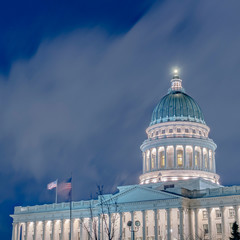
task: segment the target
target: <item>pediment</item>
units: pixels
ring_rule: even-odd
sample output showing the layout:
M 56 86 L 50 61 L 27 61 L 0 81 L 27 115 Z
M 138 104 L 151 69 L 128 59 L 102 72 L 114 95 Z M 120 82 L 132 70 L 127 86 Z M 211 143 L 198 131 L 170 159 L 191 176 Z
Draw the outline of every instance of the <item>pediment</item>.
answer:
M 182 198 L 179 196 L 174 195 L 176 194 L 167 193 L 163 191 L 159 190 L 156 190 L 149 188 L 141 186 L 136 185 L 131 188 L 121 192 L 121 193 L 115 195 L 113 198 L 117 203 L 125 203 L 136 202 L 147 201 L 162 200 L 173 199 Z

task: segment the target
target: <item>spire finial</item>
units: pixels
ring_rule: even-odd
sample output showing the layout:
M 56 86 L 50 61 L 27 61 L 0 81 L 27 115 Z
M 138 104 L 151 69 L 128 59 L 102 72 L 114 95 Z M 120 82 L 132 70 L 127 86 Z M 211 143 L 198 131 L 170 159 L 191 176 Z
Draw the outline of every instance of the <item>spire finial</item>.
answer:
M 171 81 L 171 91 L 183 91 L 182 85 L 182 81 L 179 76 L 179 70 L 176 66 L 173 70 L 173 77 Z

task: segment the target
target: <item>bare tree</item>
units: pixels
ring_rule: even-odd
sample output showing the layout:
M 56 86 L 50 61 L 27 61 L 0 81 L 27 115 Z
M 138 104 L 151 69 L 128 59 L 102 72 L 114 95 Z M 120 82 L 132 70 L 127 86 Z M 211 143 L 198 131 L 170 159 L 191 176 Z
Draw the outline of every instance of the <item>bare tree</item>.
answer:
M 87 225 L 83 219 L 81 219 L 81 221 L 82 225 L 86 231 L 88 236 L 88 240 L 100 240 L 101 238 L 99 228 L 99 221 L 101 222 L 102 230 L 102 234 L 104 234 L 108 240 L 112 240 L 115 236 L 117 227 L 117 223 L 119 218 L 119 206 L 116 201 L 112 198 L 112 195 L 104 195 L 103 192 L 103 186 L 97 186 L 97 193 L 98 201 L 90 201 L 89 204 L 89 221 Z

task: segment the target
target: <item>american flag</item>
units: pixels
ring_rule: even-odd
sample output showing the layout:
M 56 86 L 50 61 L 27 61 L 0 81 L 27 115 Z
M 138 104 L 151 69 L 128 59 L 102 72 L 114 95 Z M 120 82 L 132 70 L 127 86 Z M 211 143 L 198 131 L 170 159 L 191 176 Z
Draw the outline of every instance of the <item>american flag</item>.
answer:
M 70 178 L 65 181 L 59 184 L 58 189 L 58 193 L 62 195 L 63 196 L 70 196 L 72 188 L 72 178 Z
M 49 190 L 53 190 L 52 189 L 57 187 L 57 180 L 56 180 L 52 182 L 47 185 L 47 189 Z

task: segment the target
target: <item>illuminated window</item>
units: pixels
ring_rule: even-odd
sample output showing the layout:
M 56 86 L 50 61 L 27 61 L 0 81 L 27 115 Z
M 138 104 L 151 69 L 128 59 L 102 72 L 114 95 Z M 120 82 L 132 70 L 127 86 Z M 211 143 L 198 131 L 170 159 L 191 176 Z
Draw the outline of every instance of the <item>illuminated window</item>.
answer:
M 199 147 L 195 147 L 195 165 L 198 169 L 201 165 L 201 148 Z
M 203 148 L 203 156 L 204 166 L 207 170 L 208 166 L 208 156 L 207 149 L 205 148 Z
M 160 164 L 159 163 L 160 168 L 166 167 L 165 166 L 165 154 L 164 147 L 160 147 L 158 151 L 159 160 Z
M 186 146 L 186 163 L 189 168 L 192 168 L 193 166 L 193 151 L 192 146 Z
M 174 164 L 174 150 L 173 146 L 168 146 L 167 149 L 167 164 L 168 168 L 173 168 Z
M 156 150 L 154 147 L 151 152 L 151 168 L 154 169 L 155 169 L 156 157 Z
M 182 167 L 183 165 L 183 147 L 182 146 L 178 146 L 176 147 L 177 159 L 177 163 L 179 167 Z

